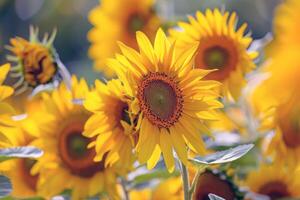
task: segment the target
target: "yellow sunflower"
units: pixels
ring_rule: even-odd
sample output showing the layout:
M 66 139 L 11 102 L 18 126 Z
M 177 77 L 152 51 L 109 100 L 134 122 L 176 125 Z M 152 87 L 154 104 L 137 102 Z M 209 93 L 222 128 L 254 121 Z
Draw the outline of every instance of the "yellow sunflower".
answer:
M 0 66 L 0 139 L 0 147 L 4 147 L 7 145 L 7 141 L 8 142 L 6 137 L 4 133 L 3 135 L 3 128 L 7 127 L 8 126 L 14 126 L 14 122 L 11 119 L 11 115 L 14 114 L 14 110 L 11 105 L 10 105 L 6 102 L 5 101 L 8 97 L 12 95 L 14 91 L 14 89 L 9 86 L 5 85 L 3 85 L 3 83 L 10 69 L 10 65 L 9 64 L 5 64 L 5 65 Z
M 251 191 L 260 194 L 268 196 L 273 200 L 277 199 L 286 198 L 300 197 L 299 184 L 299 180 L 297 180 L 297 172 L 293 169 L 289 169 L 284 166 L 276 164 L 270 165 L 262 165 L 257 171 L 253 171 L 248 174 L 245 183 L 246 187 L 247 185 Z
M 141 32 L 137 32 L 137 40 L 139 45 L 140 53 L 120 42 L 120 47 L 123 55 L 118 54 L 115 59 L 108 60 L 108 66 L 116 70 L 118 76 L 124 85 L 126 94 L 134 99 L 130 107 L 129 105 L 130 112 L 139 114 L 136 127 L 139 132 L 138 141 L 136 148 L 140 163 L 147 163 L 149 169 L 153 168 L 158 161 L 162 152 L 167 168 L 170 172 L 174 170 L 175 164 L 173 153 L 174 148 L 178 156 L 183 163 L 187 163 L 187 145 L 198 153 L 203 153 L 205 150 L 205 145 L 202 140 L 201 133 L 209 133 L 206 123 L 209 120 L 215 119 L 214 109 L 222 107 L 222 104 L 216 100 L 218 95 L 215 90 L 220 84 L 215 81 L 200 80 L 210 72 L 207 70 L 192 68 L 192 60 L 197 48 L 197 44 L 182 54 L 178 55 L 175 53 L 174 44 L 167 39 L 163 31 L 160 28 L 157 33 L 153 47 L 148 38 Z
M 123 166 L 122 169 L 130 168 L 133 161 L 133 151 L 135 140 L 132 133 L 133 129 L 134 119 L 131 113 L 128 111 L 130 99 L 125 94 L 125 89 L 119 80 L 111 80 L 106 84 L 96 81 L 95 88 L 86 98 L 84 105 L 87 109 L 93 113 L 93 114 L 88 120 L 85 126 L 84 136 L 91 138 L 97 137 L 89 146 L 91 147 L 95 147 L 97 155 L 94 161 L 101 161 L 106 154 L 105 160 L 107 165 L 111 165 L 117 162 Z
M 300 15 L 299 11 L 300 7 L 300 2 L 297 0 L 285 0 L 278 6 L 275 13 L 274 22 L 274 41 L 271 45 L 269 49 L 272 53 L 273 55 L 277 53 L 278 53 L 278 51 L 282 52 L 282 48 L 287 49 L 293 47 L 298 47 L 299 49 L 300 43 L 299 33 L 300 29 L 298 25 L 300 22 Z
M 52 119 L 41 127 L 42 133 L 40 137 L 34 143 L 45 152 L 44 156 L 35 164 L 33 171 L 35 173 L 40 173 L 41 178 L 45 180 L 41 186 L 40 194 L 50 196 L 57 195 L 65 189 L 72 189 L 72 199 L 82 199 L 86 197 L 93 196 L 105 190 L 113 195 L 116 194 L 115 189 L 115 183 L 116 179 L 114 169 L 109 167 L 105 167 L 104 162 L 94 162 L 94 158 L 96 154 L 95 150 L 86 148 L 93 139 L 82 135 L 85 123 L 91 114 L 87 111 L 84 108 L 80 103 L 86 96 L 89 90 L 85 80 L 78 80 L 73 75 L 72 80 L 72 88 L 70 91 L 65 84 L 62 84 L 50 94 L 44 94 L 44 104 L 47 110 L 42 112 L 45 116 L 49 115 Z
M 9 86 L 3 85 L 4 80 L 5 80 L 8 73 L 10 69 L 10 65 L 9 64 L 5 64 L 5 65 L 0 66 L 0 102 L 1 102 L 5 99 L 13 94 L 14 90 Z M 3 109 L 1 104 L 1 110 Z M 2 111 L 1 112 L 2 114 Z
M 38 37 L 38 29 L 30 28 L 30 39 L 29 41 L 19 37 L 14 38 L 10 40 L 11 46 L 6 47 L 14 54 L 8 56 L 8 60 L 17 64 L 11 68 L 11 72 L 10 76 L 18 79 L 14 86 L 14 87 L 19 89 L 18 92 L 20 93 L 27 89 L 27 87 L 32 87 L 34 88 L 41 84 L 45 84 L 51 82 L 58 71 L 58 67 L 54 57 L 55 51 L 52 45 L 56 34 L 54 31 L 49 40 L 47 33 L 44 38 L 41 42 Z
M 95 68 L 103 72 L 106 76 L 110 77 L 114 75 L 114 70 L 106 67 L 105 64 L 107 58 L 114 56 L 115 53 L 119 52 L 118 46 L 116 41 L 121 41 L 133 48 L 137 48 L 137 44 L 135 38 L 135 31 L 143 31 L 151 38 L 153 38 L 160 24 L 160 20 L 154 10 L 154 0 L 116 0 L 112 1 L 108 0 L 103 0 L 99 6 L 95 8 L 90 12 L 89 19 L 94 27 L 88 34 L 88 39 L 92 44 L 88 54 L 95 60 Z
M 261 130 L 270 130 L 275 129 L 275 135 L 272 139 L 269 146 L 267 148 L 267 153 L 275 155 L 278 159 L 286 162 L 288 160 L 292 162 L 297 163 L 299 160 L 298 156 L 300 152 L 300 137 L 298 136 L 300 128 L 300 103 L 299 105 L 300 96 L 298 91 L 300 82 L 299 80 L 300 70 L 299 66 L 300 58 L 299 59 L 300 51 L 298 50 L 293 50 L 291 49 L 275 56 L 274 55 L 272 62 L 266 67 L 265 71 L 269 73 L 269 77 L 265 80 L 255 89 L 251 98 L 252 98 L 253 109 L 255 113 L 261 121 Z M 282 70 L 282 66 L 286 66 L 284 70 Z
M 223 13 L 217 9 L 213 10 L 207 9 L 205 13 L 197 12 L 195 18 L 189 15 L 189 23 L 181 22 L 178 25 L 181 29 L 174 29 L 170 30 L 171 37 L 177 39 L 177 46 L 183 50 L 187 49 L 193 46 L 195 42 L 199 42 L 195 59 L 195 67 L 203 69 L 219 69 L 207 75 L 207 79 L 217 80 L 223 83 L 224 85 L 222 93 L 226 96 L 232 96 L 235 100 L 240 96 L 241 90 L 245 83 L 245 74 L 254 68 L 255 66 L 253 59 L 257 57 L 257 52 L 248 52 L 247 49 L 251 43 L 252 39 L 248 34 L 244 36 L 247 25 L 245 22 L 240 28 L 237 28 L 237 17 L 235 12 L 231 14 L 227 12 Z
M 38 190 L 40 182 L 38 174 L 33 175 L 32 169 L 36 162 L 36 159 L 23 158 L 25 159 L 15 159 L 4 162 L 0 164 L 0 169 L 3 173 L 9 177 L 12 183 L 13 187 L 12 195 L 13 197 L 22 198 L 34 197 L 39 196 Z M 18 121 L 16 127 L 5 128 L 5 134 L 8 139 L 10 143 L 9 147 L 28 146 L 34 146 L 33 140 L 40 134 L 40 132 L 35 121 L 30 118 L 24 119 L 26 120 Z
M 157 187 L 155 187 L 152 193 L 152 200 L 163 200 L 167 199 L 172 200 L 183 200 L 184 195 L 183 193 L 182 182 L 181 177 L 171 177 L 166 180 L 162 181 Z

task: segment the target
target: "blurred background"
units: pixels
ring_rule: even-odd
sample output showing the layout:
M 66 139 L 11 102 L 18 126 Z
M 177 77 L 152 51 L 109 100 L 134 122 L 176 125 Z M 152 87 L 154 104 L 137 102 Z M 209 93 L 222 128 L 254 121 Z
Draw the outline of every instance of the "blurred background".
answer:
M 102 75 L 93 71 L 93 62 L 88 58 L 87 53 L 89 46 L 86 35 L 91 26 L 88 20 L 88 14 L 91 9 L 99 4 L 99 0 L 7 0 L 0 0 L 0 62 L 3 63 L 6 61 L 5 57 L 8 52 L 4 46 L 8 44 L 11 37 L 19 36 L 28 38 L 29 30 L 30 25 L 38 26 L 40 30 L 40 37 L 46 32 L 51 32 L 55 27 L 59 30 L 54 45 L 60 56 L 62 61 L 66 64 L 71 73 L 86 77 L 91 84 L 94 79 Z M 249 25 L 249 30 L 255 39 L 260 38 L 272 30 L 272 18 L 275 6 L 282 0 L 188 0 L 157 0 L 157 9 L 162 18 L 173 21 L 180 19 L 186 20 L 185 15 L 192 14 L 197 10 L 203 10 L 208 7 L 212 8 L 217 7 L 232 11 L 236 11 L 239 17 L 239 23 L 247 22 Z

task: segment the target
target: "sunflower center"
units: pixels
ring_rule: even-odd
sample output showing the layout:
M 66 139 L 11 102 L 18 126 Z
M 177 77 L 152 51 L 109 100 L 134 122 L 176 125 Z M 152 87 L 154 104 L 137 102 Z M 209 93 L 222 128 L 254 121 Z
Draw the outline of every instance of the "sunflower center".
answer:
M 57 66 L 55 62 L 53 62 L 48 49 L 39 46 L 35 46 L 25 51 L 25 52 L 23 56 L 24 76 L 25 80 L 32 86 L 36 86 L 40 84 L 45 84 L 52 80 L 57 70 Z
M 183 103 L 183 98 L 182 93 L 177 84 L 172 78 L 163 73 L 151 73 L 145 76 L 138 88 L 138 97 L 140 105 L 142 111 L 151 123 L 161 128 L 161 127 L 168 128 L 178 121 L 179 117 L 181 116 Z
M 227 64 L 228 57 L 228 53 L 226 49 L 220 46 L 216 46 L 209 48 L 205 50 L 204 55 L 204 62 L 208 68 L 213 69 L 219 69 L 223 67 Z
M 209 79 L 217 80 L 221 81 L 224 80 L 230 76 L 231 72 L 235 70 L 238 64 L 239 53 L 237 49 L 236 44 L 230 39 L 224 36 L 212 36 L 214 37 L 209 37 L 201 39 L 200 42 L 195 59 L 195 65 L 197 68 L 210 69 L 219 69 L 211 73 L 205 78 Z
M 27 158 L 21 160 L 21 164 L 23 171 L 23 177 L 25 181 L 31 189 L 35 191 L 36 189 L 38 177 L 38 175 L 31 175 L 30 170 L 31 172 L 31 169 L 36 162 L 36 160 Z
M 91 177 L 96 173 L 104 170 L 104 161 L 99 163 L 94 162 L 93 160 L 96 154 L 94 149 L 88 149 L 87 147 L 89 143 L 93 140 L 82 135 L 83 128 L 84 126 L 84 122 L 72 122 L 62 130 L 59 140 L 59 148 L 60 156 L 63 162 L 68 169 L 75 175 L 82 177 L 87 177 L 85 178 Z
M 79 159 L 85 156 L 88 152 L 87 146 L 89 142 L 89 139 L 85 137 L 80 133 L 78 132 L 79 133 L 73 132 L 75 133 L 72 133 L 68 136 L 67 141 L 68 144 L 67 145 L 68 152 L 71 157 L 75 159 Z
M 230 199 L 234 199 L 235 197 L 234 189 L 226 180 L 222 180 L 219 176 L 214 174 L 211 172 L 207 171 L 200 175 L 200 177 L 197 184 L 196 191 L 194 195 L 194 199 L 197 200 L 209 200 L 209 199 L 208 195 L 211 193 L 219 196 L 229 200 Z
M 142 30 L 143 27 L 145 23 L 145 19 L 144 18 L 141 14 L 137 13 L 132 14 L 129 18 L 128 23 L 128 27 L 130 32 L 135 34 L 136 32 L 137 31 Z
M 285 197 L 290 197 L 289 191 L 288 190 L 286 184 L 283 183 L 279 181 L 272 181 L 274 182 L 270 182 L 262 186 L 259 191 L 260 194 L 263 194 L 268 196 L 273 200 Z

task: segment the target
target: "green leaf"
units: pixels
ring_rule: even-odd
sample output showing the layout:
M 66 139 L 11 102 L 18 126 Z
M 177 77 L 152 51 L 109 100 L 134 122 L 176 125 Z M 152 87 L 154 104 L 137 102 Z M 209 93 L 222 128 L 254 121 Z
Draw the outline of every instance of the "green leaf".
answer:
M 0 175 L 0 197 L 4 197 L 10 194 L 12 190 L 12 185 L 10 181 L 6 176 Z
M 43 151 L 35 147 L 27 146 L 23 146 L 25 147 L 20 147 L 6 148 L 0 149 L 0 162 L 4 162 L 3 161 L 15 158 L 37 158 L 43 155 Z
M 211 194 L 208 194 L 209 199 L 212 200 L 225 200 L 225 199 L 214 194 L 210 193 Z
M 217 152 L 203 157 L 198 157 L 191 159 L 189 159 L 193 164 L 202 166 L 203 165 L 219 164 L 231 162 L 240 158 L 249 152 L 254 146 L 253 144 L 248 144 L 244 145 L 240 145 L 236 147 L 226 150 Z

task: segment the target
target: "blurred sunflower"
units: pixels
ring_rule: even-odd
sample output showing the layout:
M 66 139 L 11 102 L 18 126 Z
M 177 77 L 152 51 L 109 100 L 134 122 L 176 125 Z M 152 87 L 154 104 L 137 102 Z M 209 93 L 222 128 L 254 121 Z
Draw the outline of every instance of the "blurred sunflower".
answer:
M 278 51 L 282 52 L 282 49 L 288 49 L 292 47 L 299 48 L 300 44 L 300 42 L 299 33 L 300 29 L 298 25 L 300 22 L 300 15 L 299 11 L 300 7 L 300 2 L 297 0 L 285 0 L 278 6 L 275 13 L 274 21 L 274 41 L 271 43 L 270 48 L 266 49 L 269 50 L 273 55 L 277 53 L 278 53 Z
M 116 0 L 112 1 L 108 0 L 103 0 L 99 6 L 95 8 L 90 12 L 89 19 L 94 27 L 88 34 L 88 39 L 92 44 L 89 50 L 89 56 L 95 60 L 95 68 L 103 72 L 108 77 L 112 77 L 114 74 L 114 70 L 106 67 L 105 64 L 107 58 L 114 56 L 115 53 L 119 52 L 118 46 L 116 41 L 121 41 L 133 48 L 137 48 L 137 44 L 135 38 L 136 31 L 144 31 L 150 38 L 154 38 L 156 31 L 160 25 L 160 20 L 154 10 L 154 0 Z
M 80 103 L 86 96 L 89 90 L 87 84 L 84 79 L 78 80 L 74 75 L 72 78 L 72 88 L 70 91 L 63 82 L 59 87 L 50 94 L 44 93 L 44 104 L 47 110 L 41 112 L 45 116 L 49 115 L 52 119 L 47 123 L 41 127 L 42 133 L 40 137 L 34 142 L 38 147 L 44 150 L 45 154 L 36 164 L 33 169 L 35 173 L 40 173 L 41 178 L 45 180 L 41 186 L 41 194 L 49 196 L 57 195 L 65 189 L 72 189 L 72 199 L 82 199 L 86 197 L 93 196 L 105 190 L 112 194 L 116 194 L 115 189 L 115 174 L 112 168 L 105 167 L 104 162 L 93 162 L 96 152 L 92 149 L 88 149 L 87 146 L 93 140 L 82 135 L 85 123 L 91 114 L 87 111 L 84 108 Z
M 292 169 L 288 169 L 281 165 L 275 164 L 270 165 L 262 165 L 257 171 L 253 171 L 248 174 L 245 184 L 248 186 L 251 191 L 260 194 L 265 195 L 271 198 L 271 200 L 285 198 L 300 197 L 299 184 L 299 180 L 296 178 L 298 177 L 296 171 Z
M 38 190 L 40 182 L 38 174 L 33 175 L 32 169 L 36 162 L 35 159 L 26 158 L 24 159 L 17 159 L 9 160 L 0 164 L 0 169 L 3 173 L 9 177 L 12 183 L 13 187 L 13 191 L 11 195 L 18 198 L 24 198 L 35 197 L 39 195 Z M 36 122 L 29 118 L 21 121 L 18 121 L 17 126 L 8 128 L 5 129 L 5 136 L 9 139 L 10 143 L 9 147 L 28 146 L 34 146 L 34 139 L 41 133 L 37 126 Z
M 270 130 L 275 129 L 275 135 L 272 139 L 268 149 L 267 153 L 275 155 L 280 161 L 284 157 L 290 161 L 296 163 L 299 161 L 298 156 L 300 152 L 300 140 L 299 133 L 300 127 L 299 123 L 300 117 L 300 103 L 299 105 L 300 96 L 298 91 L 300 81 L 299 80 L 300 70 L 299 66 L 300 58 L 299 59 L 300 51 L 291 49 L 290 50 L 283 52 L 279 55 L 274 56 L 272 62 L 264 69 L 270 76 L 265 80 L 255 89 L 251 98 L 252 98 L 253 109 L 255 113 L 261 121 L 261 129 L 266 130 Z M 285 70 L 282 70 L 282 66 L 285 66 Z
M 223 94 L 228 97 L 232 96 L 236 100 L 240 96 L 241 90 L 245 84 L 245 74 L 253 69 L 256 65 L 252 62 L 257 56 L 257 52 L 248 52 L 247 50 L 253 39 L 248 35 L 244 36 L 247 25 L 245 22 L 240 28 L 237 29 L 237 18 L 236 13 L 229 14 L 228 12 L 222 13 L 217 9 L 213 10 L 207 9 L 205 15 L 198 11 L 196 14 L 196 18 L 189 16 L 189 23 L 181 22 L 178 25 L 181 29 L 171 29 L 170 32 L 171 36 L 177 40 L 177 46 L 183 50 L 193 47 L 195 42 L 199 42 L 195 59 L 195 67 L 203 69 L 218 69 L 210 74 L 205 78 L 219 81 L 224 84 L 223 90 Z
M 9 61 L 17 63 L 11 69 L 10 77 L 18 79 L 14 85 L 15 88 L 18 88 L 18 93 L 21 93 L 29 87 L 33 87 L 34 88 L 41 84 L 46 84 L 52 81 L 58 70 L 58 67 L 54 57 L 54 53 L 53 42 L 55 38 L 56 32 L 53 32 L 49 39 L 47 33 L 44 38 L 41 42 L 38 37 L 38 29 L 30 28 L 30 39 L 29 41 L 19 37 L 14 38 L 10 40 L 11 46 L 6 47 L 14 54 L 7 56 Z
M 9 86 L 3 85 L 4 80 L 5 80 L 8 73 L 10 69 L 10 65 L 9 64 L 5 64 L 5 65 L 0 66 L 0 102 L 1 102 L 5 99 L 13 94 L 14 90 Z M 1 105 L 1 111 L 4 108 L 2 104 Z M 2 111 L 1 112 L 2 114 Z
M 215 120 L 214 109 L 222 107 L 222 104 L 216 100 L 218 94 L 214 91 L 220 84 L 215 81 L 200 80 L 211 71 L 192 68 L 192 60 L 197 49 L 197 45 L 195 45 L 184 53 L 179 56 L 175 53 L 174 47 L 174 43 L 170 43 L 161 29 L 159 29 L 155 38 L 154 47 L 146 36 L 141 32 L 137 32 L 137 41 L 139 45 L 140 53 L 120 42 L 120 47 L 123 55 L 117 55 L 115 59 L 109 59 L 108 66 L 114 69 L 124 85 L 127 95 L 134 98 L 133 102 L 129 107 L 131 113 L 139 114 L 136 127 L 139 132 L 138 141 L 136 148 L 140 163 L 147 163 L 149 169 L 153 168 L 158 161 L 162 152 L 168 170 L 171 172 L 175 169 L 175 163 L 173 153 L 174 148 L 180 160 L 187 165 L 187 145 L 197 153 L 201 153 L 205 152 L 205 145 L 199 132 L 208 134 L 209 132 L 206 126 L 206 121 Z
M 171 177 L 166 180 L 162 181 L 157 187 L 153 189 L 152 196 L 151 200 L 152 199 L 155 200 L 163 200 L 167 199 L 172 200 L 182 200 L 184 196 L 183 193 L 182 182 L 181 177 Z
M 1 137 L 0 143 L 0 147 L 4 147 L 9 144 L 8 143 L 7 137 L 3 133 L 3 128 L 5 128 L 8 126 L 14 126 L 14 123 L 12 119 L 11 120 L 11 115 L 15 112 L 12 106 L 8 104 L 8 103 L 4 101 L 13 94 L 14 90 L 14 89 L 9 86 L 3 84 L 10 69 L 10 65 L 9 64 L 5 64 L 5 65 L 0 66 L 0 139 Z
M 104 155 L 106 155 L 105 159 L 106 165 L 112 165 L 118 161 L 122 166 L 123 169 L 130 168 L 133 161 L 133 151 L 135 140 L 133 137 L 133 129 L 134 119 L 128 109 L 129 107 L 130 99 L 125 96 L 125 89 L 119 80 L 112 80 L 105 84 L 101 83 L 100 81 L 96 81 L 94 90 L 89 94 L 84 102 L 85 108 L 93 113 L 93 114 L 88 120 L 85 126 L 84 136 L 91 138 L 96 137 L 96 140 L 91 143 L 89 147 L 95 147 L 97 155 L 94 160 L 97 161 L 101 161 Z

